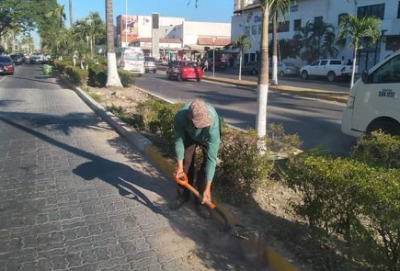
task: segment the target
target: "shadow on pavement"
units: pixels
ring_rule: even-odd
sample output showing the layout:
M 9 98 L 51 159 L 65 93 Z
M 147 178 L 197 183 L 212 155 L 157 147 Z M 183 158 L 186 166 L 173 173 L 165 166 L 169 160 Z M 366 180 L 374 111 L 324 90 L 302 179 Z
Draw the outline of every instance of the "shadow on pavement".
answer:
M 68 152 L 87 161 L 75 167 L 72 172 L 86 181 L 102 180 L 118 189 L 120 195 L 128 199 L 132 199 L 139 204 L 149 209 L 157 215 L 165 218 L 165 223 L 170 224 L 172 229 L 182 238 L 181 242 L 186 242 L 185 238 L 191 240 L 196 244 L 196 251 L 193 251 L 203 262 L 207 266 L 216 270 L 232 270 L 233 265 L 237 270 L 250 271 L 270 270 L 260 266 L 260 262 L 247 263 L 243 257 L 243 249 L 241 241 L 228 234 L 220 232 L 214 222 L 200 219 L 188 205 L 176 211 L 169 210 L 167 202 L 175 196 L 175 185 L 156 173 L 144 158 L 132 151 L 127 155 L 127 148 L 118 150 L 137 163 L 141 170 L 137 170 L 123 163 L 113 161 L 76 147 L 72 146 L 41 132 L 30 127 L 45 124 L 37 119 L 41 117 L 37 114 L 32 115 L 22 114 L 10 118 L 11 112 L 6 119 L 1 112 L 0 120 L 10 126 L 53 146 Z M 138 217 L 133 213 L 134 220 L 133 227 L 141 226 L 145 230 L 151 230 L 151 225 L 136 220 L 140 219 L 151 219 L 152 215 L 147 215 Z M 166 242 L 165 246 L 174 246 L 174 242 L 178 242 L 167 235 L 162 235 Z M 118 147 L 123 139 L 117 138 L 114 142 L 110 142 L 111 146 Z M 76 123 L 72 122 L 72 126 L 85 126 L 89 123 Z M 143 174 L 142 166 L 147 168 L 147 174 Z M 64 118 L 71 120 L 68 116 Z M 163 224 L 160 217 L 159 222 Z

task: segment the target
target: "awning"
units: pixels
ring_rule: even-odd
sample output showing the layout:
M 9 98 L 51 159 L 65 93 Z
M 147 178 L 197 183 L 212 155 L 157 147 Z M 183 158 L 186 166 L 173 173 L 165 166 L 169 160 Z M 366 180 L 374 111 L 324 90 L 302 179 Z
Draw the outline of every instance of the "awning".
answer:
M 185 45 L 184 48 L 184 49 L 192 51 L 204 52 L 205 50 L 204 51 L 204 46 L 199 45 L 195 44 L 187 44 L 189 45 Z

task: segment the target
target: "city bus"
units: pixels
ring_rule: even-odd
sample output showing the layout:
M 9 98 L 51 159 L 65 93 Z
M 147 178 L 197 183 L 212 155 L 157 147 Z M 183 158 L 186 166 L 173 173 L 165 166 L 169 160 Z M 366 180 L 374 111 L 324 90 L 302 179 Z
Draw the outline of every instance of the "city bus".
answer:
M 145 60 L 143 50 L 139 47 L 134 47 L 128 46 L 130 47 L 124 47 L 116 48 L 116 54 L 117 64 L 118 68 L 137 74 L 140 76 L 144 74 L 145 73 L 145 69 L 144 64 Z

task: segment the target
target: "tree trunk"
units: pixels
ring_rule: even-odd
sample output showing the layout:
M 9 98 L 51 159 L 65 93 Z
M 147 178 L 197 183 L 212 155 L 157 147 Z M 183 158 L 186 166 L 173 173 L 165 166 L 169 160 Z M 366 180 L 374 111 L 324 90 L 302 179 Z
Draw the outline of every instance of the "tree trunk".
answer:
M 106 87 L 122 87 L 122 85 L 118 74 L 116 57 L 114 43 L 114 34 L 113 17 L 112 0 L 106 0 L 106 14 L 107 48 L 107 80 Z
M 357 50 L 357 46 L 355 46 L 354 49 L 354 53 L 352 67 L 352 74 L 351 79 L 350 90 L 353 87 L 354 83 L 355 74 L 356 62 Z
M 242 70 L 242 53 L 240 53 L 239 62 L 239 80 L 241 80 Z
M 273 45 L 272 66 L 273 68 L 272 73 L 272 77 L 271 84 L 274 85 L 278 85 L 278 57 L 277 59 L 278 44 L 277 35 L 278 37 L 277 30 L 277 19 L 278 21 L 277 15 L 278 17 L 277 11 L 276 14 L 274 14 L 272 18 L 273 22 Z
M 266 135 L 267 119 L 267 110 L 268 86 L 269 82 L 268 73 L 269 68 L 268 45 L 268 36 L 269 14 L 268 2 L 265 7 L 262 7 L 262 22 L 261 45 L 261 65 L 260 72 L 258 80 L 258 99 L 257 97 L 258 106 L 256 122 L 256 129 L 258 137 L 263 137 Z
M 72 4 L 72 0 L 69 0 L 69 9 L 70 25 L 70 29 L 73 29 L 73 17 Z

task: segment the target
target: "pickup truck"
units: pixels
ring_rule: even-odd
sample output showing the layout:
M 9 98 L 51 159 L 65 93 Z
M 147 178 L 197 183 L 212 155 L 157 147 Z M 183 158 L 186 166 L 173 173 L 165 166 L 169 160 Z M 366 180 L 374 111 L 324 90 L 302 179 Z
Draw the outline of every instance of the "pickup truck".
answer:
M 341 60 L 335 59 L 321 59 L 313 62 L 309 65 L 303 66 L 300 71 L 301 76 L 303 79 L 307 79 L 311 76 L 318 77 L 327 77 L 328 81 L 333 82 L 339 77 L 346 78 L 351 76 L 352 70 L 352 65 L 343 65 Z M 358 69 L 358 66 L 356 66 L 356 73 Z

